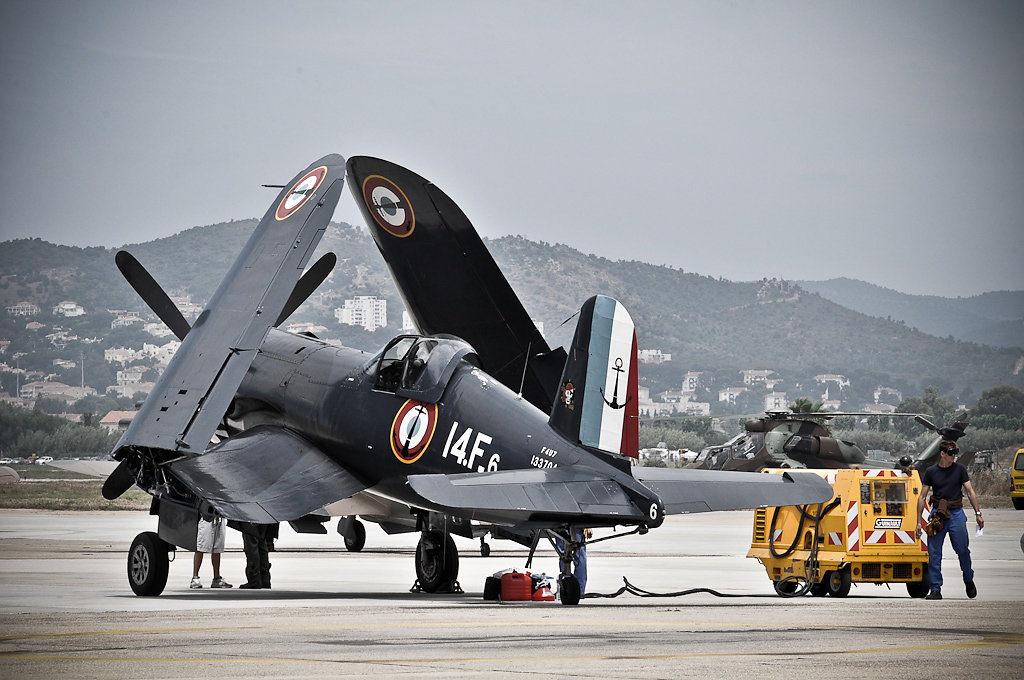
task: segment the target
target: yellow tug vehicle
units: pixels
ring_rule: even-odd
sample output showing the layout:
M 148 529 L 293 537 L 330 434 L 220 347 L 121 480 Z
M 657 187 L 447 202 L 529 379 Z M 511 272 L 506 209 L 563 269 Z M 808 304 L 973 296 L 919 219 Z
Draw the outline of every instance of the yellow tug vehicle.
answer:
M 791 597 L 803 595 L 846 597 L 854 583 L 905 583 L 910 597 L 923 598 L 929 590 L 927 543 L 923 531 L 919 540 L 914 531 L 926 522 L 929 509 L 918 515 L 917 508 L 922 483 L 916 470 L 869 470 L 853 469 L 821 470 L 765 469 L 766 474 L 817 474 L 833 485 L 834 495 L 830 502 L 819 505 L 762 508 L 755 511 L 752 543 L 747 556 L 760 560 L 780 597 Z

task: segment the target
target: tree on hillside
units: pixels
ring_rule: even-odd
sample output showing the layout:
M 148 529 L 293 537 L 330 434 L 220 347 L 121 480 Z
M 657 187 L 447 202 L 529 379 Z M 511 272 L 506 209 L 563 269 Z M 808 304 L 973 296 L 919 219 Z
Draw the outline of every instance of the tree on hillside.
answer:
M 908 397 L 896 409 L 896 413 L 913 413 L 922 414 L 939 427 L 949 424 L 956 413 L 956 404 L 949 400 L 940 396 L 939 388 L 932 386 L 927 386 L 922 397 Z M 912 435 L 920 434 L 920 425 L 914 422 L 912 418 L 897 418 L 894 423 L 894 429 L 906 435 Z
M 790 405 L 790 410 L 794 413 L 816 413 L 821 412 L 823 404 L 822 402 L 814 402 L 813 400 L 802 397 L 797 399 L 794 403 Z
M 1018 417 L 1024 413 L 1024 392 L 1011 386 L 1004 385 L 984 391 L 976 406 L 970 411 L 971 415 L 1000 415 Z

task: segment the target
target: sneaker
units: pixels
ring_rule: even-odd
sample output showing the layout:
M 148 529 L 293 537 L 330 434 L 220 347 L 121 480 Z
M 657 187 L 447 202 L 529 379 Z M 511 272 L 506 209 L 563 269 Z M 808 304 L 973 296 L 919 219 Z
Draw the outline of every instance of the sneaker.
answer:
M 942 596 L 940 592 L 935 590 L 931 590 L 924 598 L 926 600 L 941 600 Z
M 977 589 L 973 581 L 968 581 L 970 582 L 965 582 L 967 596 L 972 599 L 976 597 L 977 593 Z
M 202 584 L 198 576 L 191 579 L 190 585 L 190 589 L 199 589 L 203 588 Z
M 211 583 L 211 588 L 233 588 L 232 584 L 227 583 L 222 577 L 215 577 Z

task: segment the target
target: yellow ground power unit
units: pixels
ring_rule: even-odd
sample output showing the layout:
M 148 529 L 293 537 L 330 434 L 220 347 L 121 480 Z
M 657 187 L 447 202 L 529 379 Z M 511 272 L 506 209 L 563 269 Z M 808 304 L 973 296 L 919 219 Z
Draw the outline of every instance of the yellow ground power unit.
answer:
M 910 597 L 923 597 L 929 589 L 927 544 L 923 533 L 919 540 L 914 531 L 926 521 L 929 511 L 927 506 L 921 516 L 916 511 L 922 484 L 917 471 L 844 469 L 834 470 L 794 470 L 768 469 L 765 474 L 816 474 L 826 479 L 834 489 L 832 501 L 820 505 L 759 508 L 754 514 L 753 537 L 748 556 L 760 560 L 780 597 L 804 595 L 845 597 L 854 583 L 905 583 Z

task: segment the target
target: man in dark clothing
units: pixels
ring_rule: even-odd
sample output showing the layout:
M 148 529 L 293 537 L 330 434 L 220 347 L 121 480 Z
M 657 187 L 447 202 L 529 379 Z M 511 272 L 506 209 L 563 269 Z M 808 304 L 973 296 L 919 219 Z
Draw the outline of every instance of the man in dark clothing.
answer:
M 977 498 L 970 481 L 966 467 L 956 461 L 959 450 L 954 441 L 945 440 L 940 443 L 938 463 L 926 469 L 922 478 L 922 488 L 918 505 L 918 517 L 922 514 L 930 491 L 932 491 L 932 515 L 938 514 L 941 519 L 941 528 L 928 538 L 930 590 L 925 599 L 940 600 L 942 583 L 941 566 L 943 544 L 947 533 L 953 548 L 958 555 L 968 597 L 973 599 L 977 595 L 970 553 L 966 518 L 963 508 L 963 496 L 965 491 L 974 510 L 979 529 L 984 527 L 984 522 Z M 920 537 L 921 529 L 919 525 L 916 534 Z
M 231 521 L 228 525 L 242 533 L 243 548 L 246 558 L 246 565 L 245 572 L 247 582 L 238 587 L 244 589 L 271 589 L 270 564 L 268 552 L 268 541 L 272 540 L 277 534 L 277 524 L 261 524 Z

